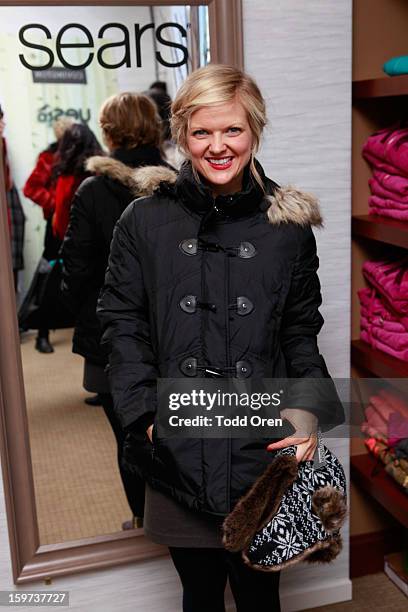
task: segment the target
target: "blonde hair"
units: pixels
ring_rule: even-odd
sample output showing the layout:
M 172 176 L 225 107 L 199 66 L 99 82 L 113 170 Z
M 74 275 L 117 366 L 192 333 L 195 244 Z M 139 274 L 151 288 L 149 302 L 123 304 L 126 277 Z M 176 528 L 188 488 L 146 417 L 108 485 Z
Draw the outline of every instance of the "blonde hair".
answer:
M 173 137 L 184 154 L 188 157 L 187 136 L 192 113 L 204 107 L 213 106 L 232 101 L 237 97 L 245 110 L 254 141 L 250 162 L 250 170 L 257 183 L 264 189 L 262 180 L 255 166 L 254 159 L 259 147 L 263 130 L 267 122 L 265 101 L 255 81 L 248 75 L 242 71 L 232 66 L 220 64 L 211 64 L 193 72 L 187 78 L 178 91 L 171 107 L 171 128 Z
M 75 123 L 73 118 L 65 116 L 61 116 L 53 122 L 52 126 L 56 138 L 57 138 L 58 142 L 62 137 L 65 131 Z
M 125 92 L 111 96 L 102 105 L 99 116 L 99 122 L 104 137 L 109 139 L 110 143 L 116 148 L 120 147 L 129 148 L 145 144 L 150 144 L 159 148 L 161 143 L 161 124 L 155 104 L 146 96 L 141 94 Z

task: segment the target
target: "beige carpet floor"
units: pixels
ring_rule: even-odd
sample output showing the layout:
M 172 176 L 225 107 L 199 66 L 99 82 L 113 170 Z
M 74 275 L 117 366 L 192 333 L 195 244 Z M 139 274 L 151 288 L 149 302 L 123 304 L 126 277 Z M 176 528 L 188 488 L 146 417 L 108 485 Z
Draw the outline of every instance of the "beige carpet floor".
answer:
M 395 585 L 384 572 L 371 575 L 365 576 L 353 580 L 353 600 L 349 602 L 344 602 L 327 606 L 321 606 L 307 612 L 407 612 L 408 608 L 408 599 Z
M 41 544 L 56 543 L 120 531 L 122 522 L 129 519 L 131 515 L 122 486 L 117 465 L 115 439 L 102 407 L 89 407 L 83 401 L 89 394 L 82 389 L 83 359 L 71 352 L 72 330 L 59 330 L 50 334 L 50 339 L 55 349 L 54 354 L 41 354 L 34 349 L 35 333 L 23 334 L 21 346 L 37 509 Z

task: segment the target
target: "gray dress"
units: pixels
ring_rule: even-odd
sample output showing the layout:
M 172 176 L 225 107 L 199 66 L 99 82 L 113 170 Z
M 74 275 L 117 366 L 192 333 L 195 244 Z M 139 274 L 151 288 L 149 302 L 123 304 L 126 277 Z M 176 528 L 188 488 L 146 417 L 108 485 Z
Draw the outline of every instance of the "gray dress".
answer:
M 168 546 L 187 547 L 222 548 L 221 533 L 222 518 L 211 517 L 191 511 L 180 504 L 169 496 L 154 489 L 146 484 L 145 506 L 143 524 L 145 535 L 154 542 Z M 103 367 L 85 360 L 83 387 L 88 391 L 96 393 L 109 393 L 109 384 Z
M 213 548 L 223 548 L 221 529 L 223 517 L 213 517 L 189 510 L 171 497 L 157 490 L 146 483 L 145 510 L 143 525 L 145 535 L 155 543 L 174 547 Z

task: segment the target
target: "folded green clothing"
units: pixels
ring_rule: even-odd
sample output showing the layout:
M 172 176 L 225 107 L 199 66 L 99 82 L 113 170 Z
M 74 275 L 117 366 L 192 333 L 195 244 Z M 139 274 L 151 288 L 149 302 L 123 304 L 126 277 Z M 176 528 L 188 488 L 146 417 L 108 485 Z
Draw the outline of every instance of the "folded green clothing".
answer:
M 404 56 L 400 56 L 392 58 L 383 64 L 383 71 L 390 76 L 395 76 L 399 75 L 408 74 L 408 55 Z

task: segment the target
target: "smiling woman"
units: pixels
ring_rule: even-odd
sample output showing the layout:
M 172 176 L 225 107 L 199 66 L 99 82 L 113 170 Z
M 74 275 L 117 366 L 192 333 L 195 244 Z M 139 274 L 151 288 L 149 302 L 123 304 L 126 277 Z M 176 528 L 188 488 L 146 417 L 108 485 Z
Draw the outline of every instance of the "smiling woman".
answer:
M 228 576 L 239 611 L 279 610 L 279 573 L 256 573 L 245 565 L 240 555 L 223 549 L 221 523 L 274 457 L 272 449 L 261 436 L 219 439 L 165 437 L 157 428 L 157 378 L 231 377 L 236 378 L 331 378 L 315 340 L 324 322 L 318 309 L 321 303 L 316 245 L 311 226 L 322 222 L 317 201 L 296 189 L 282 189 L 265 174 L 255 155 L 266 120 L 264 100 L 252 77 L 231 66 L 212 64 L 192 73 L 179 90 L 172 106 L 171 129 L 187 158 L 176 178 L 162 182 L 153 169 L 149 170 L 150 184 L 157 184 L 152 195 L 129 205 L 117 224 L 111 247 L 109 263 L 97 310 L 104 330 L 102 342 L 109 349 L 109 375 L 115 411 L 125 431 L 129 463 L 147 479 L 144 530 L 151 541 L 167 545 L 184 587 L 183 612 L 200 612 L 224 609 L 224 589 Z M 282 436 L 280 447 L 295 445 L 297 461 L 312 460 L 317 444 L 317 424 L 326 429 L 344 421 L 342 404 L 307 401 L 308 410 L 297 408 L 306 402 L 301 390 L 294 393 L 281 415 L 291 421 L 293 436 Z M 306 419 L 310 429 L 302 428 Z
M 266 123 L 266 114 L 265 103 L 257 84 L 246 75 L 239 76 L 228 66 L 217 66 L 217 76 L 220 80 L 214 89 L 214 74 L 210 68 L 207 72 L 197 71 L 189 78 L 190 88 L 186 82 L 181 87 L 172 107 L 172 125 L 174 133 L 187 158 L 191 160 L 194 174 L 198 172 L 212 185 L 214 195 L 233 193 L 241 190 L 244 170 L 248 164 L 254 178 L 262 187 L 262 181 L 255 166 L 254 157 L 259 147 L 262 132 Z

